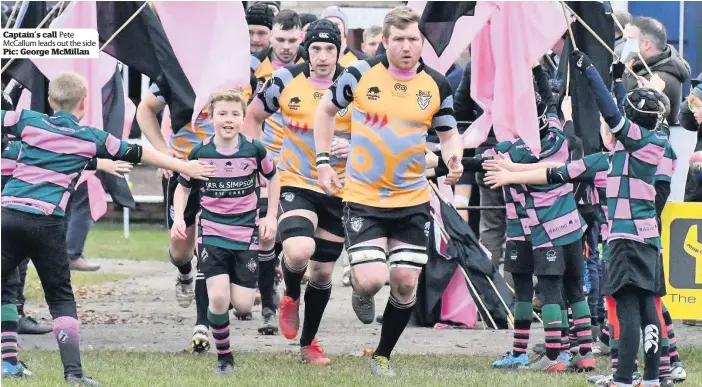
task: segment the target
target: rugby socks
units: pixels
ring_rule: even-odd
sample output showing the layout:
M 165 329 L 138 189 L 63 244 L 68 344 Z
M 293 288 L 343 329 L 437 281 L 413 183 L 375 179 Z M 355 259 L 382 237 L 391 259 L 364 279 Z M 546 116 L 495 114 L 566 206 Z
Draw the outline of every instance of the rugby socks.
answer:
M 572 309 L 572 305 L 571 307 L 567 308 L 567 324 L 568 322 L 567 332 L 569 336 L 569 346 L 565 350 L 569 350 L 573 347 L 577 347 L 578 343 L 578 338 L 576 334 Z
M 513 347 L 512 351 L 515 357 L 527 353 L 527 348 L 530 336 L 530 331 L 532 319 L 533 306 L 532 303 L 526 302 L 515 302 L 514 317 Z
M 575 302 L 571 307 L 573 316 L 574 332 L 577 338 L 577 343 L 580 355 L 585 355 L 592 351 L 592 342 L 591 319 L 589 307 L 586 301 Z
M 274 295 L 275 291 L 274 286 L 274 282 L 276 273 L 275 271 L 277 264 L 275 252 L 272 248 L 271 250 L 260 250 L 258 255 L 259 259 L 259 279 L 258 284 L 261 297 L 261 303 L 262 309 L 268 309 L 272 311 L 277 310 L 274 301 Z
M 568 311 L 562 308 L 560 312 L 561 312 L 561 352 L 568 352 L 570 349 L 570 329 Z
M 311 344 L 317 333 L 326 307 L 330 298 L 332 286 L 331 280 L 324 285 L 310 279 L 306 288 L 304 298 L 305 305 L 304 316 L 304 321 L 300 338 L 300 346 L 305 347 Z
M 601 333 L 599 337 L 599 341 L 603 343 L 604 345 L 609 346 L 610 346 L 610 326 L 609 324 L 605 324 L 601 331 Z
M 82 370 L 80 354 L 80 323 L 76 318 L 69 316 L 61 316 L 53 320 L 54 333 L 58 344 L 60 355 L 64 368 L 64 375 L 70 375 L 82 376 Z
M 302 268 L 293 268 L 288 264 L 287 257 L 284 257 L 283 260 L 282 271 L 283 277 L 285 284 L 285 295 L 291 298 L 295 301 L 299 300 L 301 291 L 301 282 L 304 275 L 307 269 L 306 263 Z
M 383 316 L 380 341 L 374 353 L 374 356 L 381 356 L 389 358 L 391 353 L 409 321 L 412 313 L 412 308 L 416 302 L 416 297 L 413 297 L 411 301 L 404 303 L 397 300 L 391 291 Z
M 542 307 L 542 317 L 544 324 L 546 355 L 551 361 L 558 359 L 562 346 L 562 319 L 561 307 L 557 304 L 547 304 Z
M 222 314 L 214 314 L 208 307 L 207 316 L 215 344 L 218 360 L 227 360 L 233 364 L 233 355 L 231 351 L 229 336 L 230 336 L 229 321 L 229 316 L 228 311 Z
M 195 282 L 194 295 L 196 307 L 196 325 L 202 325 L 206 327 L 209 327 L 208 311 L 209 299 L 207 291 L 207 287 L 206 282 L 203 271 L 198 270 Z
M 668 310 L 665 304 L 661 301 L 662 307 L 662 313 L 665 324 L 667 327 L 667 334 L 669 342 L 670 362 L 673 363 L 677 362 L 681 362 L 678 352 L 677 347 L 677 340 L 675 336 L 674 328 L 672 319 Z
M 18 364 L 17 342 L 18 328 L 18 318 L 19 318 L 16 305 L 12 304 L 3 304 L 0 309 L 1 313 L 0 321 L 1 339 L 1 346 L 2 360 L 14 365 Z

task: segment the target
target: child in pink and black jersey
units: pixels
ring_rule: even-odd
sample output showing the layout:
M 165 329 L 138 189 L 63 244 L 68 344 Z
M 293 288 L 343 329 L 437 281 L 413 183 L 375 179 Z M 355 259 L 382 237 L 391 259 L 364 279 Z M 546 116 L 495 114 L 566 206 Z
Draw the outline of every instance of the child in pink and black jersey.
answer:
M 258 276 L 258 254 L 261 241 L 273 241 L 277 230 L 276 211 L 271 211 L 259 221 L 259 205 L 260 189 L 259 174 L 268 179 L 268 208 L 279 208 L 280 182 L 274 162 L 261 142 L 247 137 L 240 133 L 246 109 L 246 102 L 238 92 L 228 91 L 214 92 L 209 98 L 209 110 L 216 134 L 194 148 L 188 158 L 216 166 L 215 175 L 208 181 L 196 181 L 183 174 L 178 177 L 179 185 L 174 194 L 174 223 L 171 232 L 173 238 L 183 239 L 187 237 L 184 215 L 187 201 L 192 188 L 200 192 L 200 209 L 198 225 L 198 247 L 201 269 L 206 279 L 209 304 L 207 315 L 216 346 L 218 361 L 215 374 L 223 376 L 234 372 L 234 361 L 229 342 L 229 318 L 228 311 L 230 302 L 238 313 L 248 313 L 253 308 Z

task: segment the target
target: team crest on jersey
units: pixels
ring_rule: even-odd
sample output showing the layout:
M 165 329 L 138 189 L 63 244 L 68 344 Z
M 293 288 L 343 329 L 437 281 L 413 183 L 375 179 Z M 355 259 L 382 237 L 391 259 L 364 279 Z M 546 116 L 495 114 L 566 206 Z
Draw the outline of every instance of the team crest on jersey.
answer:
M 253 273 L 254 273 L 257 267 L 257 264 L 253 258 L 251 258 L 247 264 L 246 267 Z
M 291 192 L 283 192 L 282 195 L 283 199 L 288 202 L 292 202 L 294 200 L 295 196 L 295 194 Z
M 429 105 L 431 101 L 432 96 L 430 91 L 425 91 L 419 90 L 416 95 L 418 104 L 422 110 L 425 110 Z
M 348 111 L 348 107 L 346 107 L 342 109 L 338 112 L 339 116 L 343 117 L 344 116 L 346 115 Z
M 351 228 L 354 232 L 359 232 L 363 225 L 363 219 L 359 217 L 354 217 L 352 218 L 351 218 L 349 223 Z

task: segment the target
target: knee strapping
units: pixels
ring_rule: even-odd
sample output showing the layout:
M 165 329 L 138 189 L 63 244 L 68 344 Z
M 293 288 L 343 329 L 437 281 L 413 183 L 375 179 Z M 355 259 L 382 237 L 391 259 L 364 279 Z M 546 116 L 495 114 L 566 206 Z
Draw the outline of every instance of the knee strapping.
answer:
M 421 270 L 428 260 L 428 256 L 426 252 L 426 247 L 420 246 L 408 246 L 406 245 L 393 248 L 389 254 L 390 267 L 401 267 L 412 268 Z
M 170 246 L 169 248 L 168 246 L 167 253 L 169 258 L 169 262 L 173 264 L 174 266 L 178 267 L 183 266 L 191 262 L 193 258 L 192 255 L 189 256 L 185 258 L 176 258 L 172 255 Z
M 335 262 L 340 256 L 344 246 L 343 242 L 335 242 L 322 239 L 315 237 L 315 251 L 311 258 L 311 260 L 322 263 L 331 263 Z
M 284 241 L 289 238 L 294 237 L 305 237 L 314 238 L 314 225 L 311 220 L 301 216 L 291 216 L 283 219 L 279 222 L 278 231 L 282 241 Z
M 376 246 L 357 246 L 351 247 L 347 250 L 348 253 L 350 266 L 362 264 L 379 262 L 386 263 L 386 254 L 385 250 L 380 247 Z

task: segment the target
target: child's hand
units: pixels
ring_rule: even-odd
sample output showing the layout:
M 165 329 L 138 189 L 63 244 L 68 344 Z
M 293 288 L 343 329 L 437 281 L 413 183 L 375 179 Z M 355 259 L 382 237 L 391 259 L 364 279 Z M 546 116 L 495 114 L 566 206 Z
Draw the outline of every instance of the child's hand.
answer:
M 191 161 L 187 161 L 187 175 L 192 178 L 202 180 L 208 180 L 208 178 L 214 176 L 216 169 L 216 165 L 210 165 L 202 163 L 196 159 Z
M 486 171 L 498 171 L 500 170 L 513 171 L 514 163 L 508 158 L 498 159 L 494 158 L 483 161 L 482 166 Z
M 488 171 L 485 176 L 484 181 L 485 184 L 492 189 L 505 186 L 511 184 L 513 180 L 512 178 L 513 172 L 508 171 L 504 169 L 499 169 L 497 170 Z
M 259 227 L 259 232 L 262 242 L 269 242 L 275 240 L 277 233 L 277 220 L 275 216 L 267 216 L 263 218 Z
M 173 224 L 171 228 L 171 236 L 173 239 L 177 239 L 184 240 L 187 238 L 185 221 L 182 219 L 175 219 Z
M 129 173 L 132 170 L 133 166 L 132 164 L 124 161 L 117 161 L 106 159 L 98 159 L 97 170 L 122 178 L 123 178 L 123 174 Z
M 347 158 L 350 145 L 349 141 L 343 138 L 334 138 L 333 143 L 332 141 L 331 155 L 341 159 L 345 159 Z
M 571 98 L 570 96 L 566 96 L 563 101 L 561 107 L 564 117 L 566 121 L 572 121 L 573 116 L 572 115 L 572 105 Z

